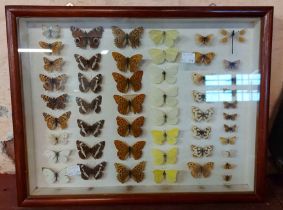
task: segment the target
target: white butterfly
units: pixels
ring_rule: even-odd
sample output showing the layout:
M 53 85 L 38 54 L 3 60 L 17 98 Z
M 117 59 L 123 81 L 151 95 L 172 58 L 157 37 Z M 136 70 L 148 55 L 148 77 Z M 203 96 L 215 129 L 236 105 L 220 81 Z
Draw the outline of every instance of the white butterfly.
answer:
M 66 183 L 70 182 L 70 178 L 71 177 L 67 176 L 67 168 L 65 168 L 57 172 L 49 168 L 47 168 L 43 167 L 42 170 L 43 175 L 45 178 L 46 182 L 50 184 L 58 182 L 59 183 Z
M 42 34 L 47 38 L 58 38 L 60 34 L 60 27 L 58 25 L 52 26 L 50 26 L 42 25 Z
M 178 94 L 178 87 L 175 86 L 175 87 L 168 88 L 167 90 L 162 90 L 159 88 L 153 88 L 151 92 L 150 93 L 150 97 L 152 104 L 152 105 L 160 107 L 164 105 L 171 106 L 169 107 L 174 107 L 177 105 L 178 101 L 176 97 Z
M 153 122 L 154 124 L 159 126 L 164 124 L 168 124 L 173 125 L 177 124 L 179 119 L 178 120 L 179 109 L 177 108 L 173 108 L 169 111 L 163 111 L 156 109 L 155 108 L 153 114 L 152 112 Z
M 150 69 L 150 77 L 152 82 L 156 84 L 159 84 L 165 81 L 170 84 L 175 84 L 177 80 L 176 73 L 177 75 L 178 69 L 178 65 L 172 65 L 163 69 L 163 68 L 158 67 L 158 66 L 150 64 L 148 68 Z
M 45 157 L 46 156 L 48 160 L 49 161 L 53 163 L 65 163 L 67 162 L 72 151 L 73 150 L 66 150 L 58 151 L 50 150 L 46 150 L 44 153 Z
M 162 50 L 164 49 L 157 49 L 153 48 L 148 51 L 153 63 L 157 64 L 161 64 L 165 62 L 165 61 L 170 62 L 175 62 L 176 59 L 179 53 L 179 50 L 176 48 L 169 48 Z
M 68 142 L 68 138 L 69 134 L 65 132 L 61 133 L 58 133 L 60 134 L 54 133 L 52 133 L 48 135 L 49 142 L 53 145 L 62 144 L 67 144 Z
M 214 113 L 214 109 L 212 108 L 210 108 L 205 111 L 203 111 L 197 107 L 193 106 L 192 105 L 192 109 L 193 119 L 198 122 L 203 121 L 210 121 L 212 118 Z

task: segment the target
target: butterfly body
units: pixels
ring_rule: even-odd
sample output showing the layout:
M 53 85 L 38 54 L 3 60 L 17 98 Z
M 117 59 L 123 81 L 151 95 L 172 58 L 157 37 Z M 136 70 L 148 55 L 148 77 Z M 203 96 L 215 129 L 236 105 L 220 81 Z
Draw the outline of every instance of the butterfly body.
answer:
M 78 165 L 80 168 L 81 174 L 81 178 L 85 180 L 89 180 L 92 176 L 95 180 L 101 179 L 102 178 L 104 174 L 104 170 L 107 165 L 107 162 L 104 161 L 100 163 L 93 168 L 91 168 L 86 165 L 82 164 L 78 164 Z
M 192 155 L 194 157 L 199 158 L 204 157 L 208 157 L 212 155 L 213 149 L 214 148 L 213 145 L 203 146 L 205 147 L 200 147 L 195 145 L 191 145 Z
M 43 56 L 44 65 L 44 69 L 47 71 L 51 72 L 55 70 L 57 71 L 61 71 L 62 70 L 62 66 L 64 62 L 63 59 L 64 58 L 60 58 L 53 60 L 49 60 L 48 58 L 44 57 Z
M 79 129 L 80 127 L 80 132 L 81 136 L 85 137 L 93 135 L 95 137 L 99 136 L 101 133 L 101 129 L 103 128 L 104 124 L 105 121 L 103 120 L 98 121 L 95 123 L 91 125 L 90 125 L 82 120 L 78 119 L 77 118 L 77 122 Z
M 90 48 L 98 48 L 99 44 L 100 44 L 100 40 L 104 31 L 103 27 L 99 26 L 95 28 L 88 32 L 84 31 L 77 27 L 73 26 L 71 26 L 70 29 L 71 30 L 74 41 L 77 47 L 82 48 L 86 48 L 89 43 Z
M 122 29 L 117 26 L 112 26 L 112 33 L 114 37 L 114 44 L 119 48 L 124 48 L 129 45 L 130 46 L 133 48 L 136 48 L 140 46 L 141 44 L 140 39 L 144 31 L 144 29 L 143 27 L 139 27 L 135 28 L 129 33 L 124 32 Z
M 59 75 L 61 76 L 53 77 L 49 77 L 45 75 L 41 74 L 39 76 L 40 79 L 43 83 L 43 87 L 46 91 L 63 90 L 64 90 L 65 86 L 65 83 L 67 79 L 67 75 L 65 74 Z
M 48 49 L 52 51 L 51 52 L 54 54 L 59 54 L 61 49 L 63 48 L 63 43 L 58 41 L 52 43 L 48 43 L 46 42 L 40 41 L 39 44 L 40 47 L 44 49 Z
M 104 148 L 105 146 L 105 141 L 102 141 L 96 144 L 92 147 L 90 147 L 81 141 L 77 140 L 76 143 L 77 148 L 79 157 L 82 159 L 86 159 L 90 157 L 91 155 L 94 159 L 98 159 L 102 157 Z
M 169 183 L 175 183 L 177 179 L 177 177 L 178 171 L 176 170 L 153 170 L 154 180 L 157 184 L 160 184 L 164 179 Z
M 142 116 L 139 117 L 132 121 L 131 123 L 127 121 L 127 120 L 123 118 L 118 116 L 117 118 L 116 116 L 116 121 L 118 126 L 117 131 L 120 136 L 124 137 L 129 135 L 133 135 L 135 137 L 139 137 L 141 134 L 142 136 L 142 128 L 141 128 L 144 124 L 145 118 Z
M 67 128 L 68 124 L 67 125 L 68 121 L 69 117 L 70 119 L 71 113 L 69 110 L 68 112 L 67 112 L 63 114 L 59 117 L 58 118 L 50 115 L 44 112 L 43 115 L 45 122 L 46 120 L 47 126 L 50 130 L 53 130 L 57 128 L 57 127 L 61 127 L 63 129 Z
M 135 92 L 140 90 L 142 86 L 141 79 L 142 81 L 143 71 L 137 71 L 133 73 L 133 75 L 129 78 L 127 78 L 120 74 L 115 72 L 112 73 L 112 75 L 116 83 L 117 90 L 122 93 L 127 93 L 130 88 L 132 88 Z
M 117 155 L 120 160 L 126 160 L 127 158 L 132 156 L 135 160 L 136 160 L 140 159 L 143 153 L 142 150 L 144 147 L 146 142 L 144 141 L 139 141 L 134 144 L 131 146 L 124 142 L 119 140 L 115 140 L 114 143 L 115 146 L 117 150 Z
M 45 103 L 46 102 L 47 102 L 46 106 L 52 109 L 52 110 L 57 109 L 64 109 L 66 106 L 67 99 L 68 95 L 66 94 L 64 94 L 58 97 L 48 97 L 50 96 L 44 95 L 42 93 L 41 97 Z
M 124 165 L 119 163 L 115 163 L 114 165 L 117 173 L 117 180 L 122 183 L 124 183 L 128 181 L 131 177 L 135 182 L 139 183 L 143 180 L 145 175 L 144 172 L 146 164 L 146 162 L 144 161 L 142 161 L 134 167 L 135 168 L 130 169 Z
M 96 113 L 99 113 L 101 110 L 102 97 L 103 96 L 99 95 L 90 102 L 90 103 L 79 97 L 76 97 L 76 102 L 79 107 L 79 112 L 82 114 L 87 114 L 93 111 Z
M 173 128 L 169 130 L 152 130 L 151 133 L 153 140 L 155 144 L 163 144 L 166 140 L 168 144 L 175 144 L 177 142 L 177 138 L 179 135 L 179 129 L 177 128 Z
M 80 91 L 85 93 L 89 91 L 90 90 L 95 93 L 99 93 L 102 89 L 101 86 L 103 78 L 101 74 L 98 74 L 93 78 L 89 81 L 83 74 L 79 73 L 78 73 L 79 87 Z
M 202 165 L 194 162 L 188 162 L 187 165 L 188 167 L 191 171 L 191 175 L 195 178 L 201 178 L 203 176 L 205 178 L 209 177 L 213 168 L 214 168 L 214 163 L 212 162 L 207 162 L 207 163 Z

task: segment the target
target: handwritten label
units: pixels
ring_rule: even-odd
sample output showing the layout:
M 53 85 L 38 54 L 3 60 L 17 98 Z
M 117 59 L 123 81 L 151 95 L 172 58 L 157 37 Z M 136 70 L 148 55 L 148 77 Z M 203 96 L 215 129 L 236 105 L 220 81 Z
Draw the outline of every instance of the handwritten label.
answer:
M 183 52 L 181 55 L 181 62 L 184 63 L 195 63 L 195 53 L 191 52 Z

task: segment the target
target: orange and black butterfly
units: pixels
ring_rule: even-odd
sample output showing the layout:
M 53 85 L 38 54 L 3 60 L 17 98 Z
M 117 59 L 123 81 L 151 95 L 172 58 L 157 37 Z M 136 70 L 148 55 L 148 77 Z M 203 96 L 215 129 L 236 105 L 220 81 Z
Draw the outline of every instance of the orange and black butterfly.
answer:
M 223 102 L 224 108 L 229 109 L 230 108 L 234 108 L 232 109 L 237 108 L 237 101 L 232 101 L 234 102 Z
M 104 170 L 107 164 L 108 163 L 104 161 L 102 162 L 94 167 L 95 168 L 90 168 L 90 167 L 84 164 L 78 164 L 78 165 L 80 169 L 81 174 L 81 178 L 85 180 L 89 180 L 92 177 L 97 180 L 102 178 L 104 173 Z
M 236 125 L 230 126 L 229 126 L 225 124 L 224 123 L 224 128 L 225 132 L 236 132 L 237 128 L 237 126 Z
M 48 49 L 52 51 L 51 52 L 54 54 L 59 54 L 61 49 L 63 48 L 63 43 L 59 41 L 58 41 L 51 43 L 49 43 L 41 41 L 40 40 L 39 45 L 40 47 L 44 49 Z
M 132 72 L 138 71 L 139 70 L 139 66 L 142 60 L 143 56 L 140 54 L 136 54 L 130 57 L 126 57 L 123 55 L 117 52 L 112 52 L 112 56 L 116 62 L 116 65 L 119 70 L 123 72 L 127 72 L 125 71 L 130 70 Z
M 78 64 L 78 68 L 83 71 L 87 71 L 88 69 L 97 70 L 99 69 L 99 64 L 101 60 L 101 55 L 102 54 L 98 53 L 94 55 L 89 59 L 88 59 L 78 54 L 74 54 L 75 59 Z
M 92 135 L 95 137 L 99 136 L 101 133 L 101 129 L 103 128 L 104 124 L 105 121 L 103 120 L 98 121 L 95 123 L 91 125 L 83 121 L 84 120 L 77 119 L 77 123 L 79 128 L 80 128 L 80 134 L 84 137 L 86 137 Z
M 210 52 L 205 54 L 203 54 L 199 52 L 195 52 L 195 63 L 198 64 L 202 64 L 209 65 L 211 63 L 215 56 L 215 53 L 214 52 Z
M 76 143 L 77 148 L 78 150 L 78 154 L 81 159 L 86 159 L 90 157 L 91 155 L 94 159 L 98 159 L 102 157 L 104 148 L 105 146 L 105 141 L 102 141 L 96 144 L 92 147 L 90 147 L 86 144 L 81 141 L 77 140 Z
M 117 150 L 117 155 L 120 160 L 126 160 L 127 158 L 132 156 L 132 157 L 136 160 L 140 159 L 143 153 L 142 151 L 146 143 L 145 141 L 139 141 L 134 144 L 131 146 L 130 146 L 126 143 L 120 140 L 115 140 L 114 143 Z
M 146 162 L 144 161 L 142 161 L 134 167 L 135 168 L 130 169 L 126 166 L 120 163 L 116 163 L 114 164 L 117 174 L 117 180 L 122 183 L 124 183 L 128 181 L 131 178 L 136 182 L 138 183 L 142 181 L 143 181 L 145 175 L 144 172 L 146 164 Z
M 82 114 L 87 114 L 93 111 L 96 111 L 94 112 L 99 113 L 101 110 L 102 95 L 101 97 L 100 95 L 98 96 L 91 101 L 90 103 L 79 97 L 76 97 L 76 102 L 79 107 L 79 112 Z
M 42 93 L 41 97 L 45 103 L 46 102 L 47 102 L 46 106 L 54 110 L 55 109 L 64 109 L 66 106 L 66 104 L 68 96 L 67 94 L 63 94 L 58 97 L 50 97 L 46 95 L 43 95 Z
M 39 76 L 40 79 L 43 83 L 43 88 L 48 91 L 59 90 L 64 90 L 66 81 L 67 79 L 67 75 L 65 74 L 59 75 L 61 76 L 53 77 L 49 77 L 45 75 L 41 74 Z
M 142 82 L 141 82 L 143 74 L 143 71 L 137 71 L 133 73 L 133 75 L 129 78 L 125 77 L 119 73 L 113 72 L 112 75 L 117 84 L 116 86 L 118 91 L 119 91 L 123 93 L 127 93 L 130 88 L 132 88 L 135 92 L 140 90 L 142 86 Z
M 118 106 L 118 112 L 121 114 L 125 115 L 132 111 L 134 113 L 141 113 L 142 111 L 142 105 L 144 101 L 145 97 L 145 94 L 139 94 L 137 95 L 124 95 L 126 96 L 113 95 L 114 99 Z
M 122 29 L 116 26 L 112 26 L 112 31 L 114 38 L 114 44 L 119 48 L 124 48 L 128 45 L 132 47 L 132 48 L 136 48 L 140 46 L 141 44 L 140 39 L 144 31 L 144 28 L 142 27 L 138 27 L 134 29 L 129 33 L 124 32 Z
M 120 136 L 124 137 L 129 135 L 133 135 L 135 137 L 139 137 L 142 133 L 142 128 L 141 128 L 144 124 L 145 118 L 142 116 L 139 117 L 132 121 L 131 123 L 127 120 L 123 118 L 118 116 L 117 118 L 116 116 L 116 121 L 118 126 L 117 131 Z
M 238 115 L 237 113 L 232 114 L 224 113 L 223 112 L 223 116 L 225 120 L 232 120 L 232 121 L 236 120 L 236 119 Z
M 57 71 L 61 71 L 62 70 L 62 66 L 64 63 L 63 58 L 59 58 L 54 60 L 49 60 L 48 58 L 44 57 L 43 56 L 44 65 L 44 69 L 49 72 L 51 72 L 55 70 Z
M 78 78 L 80 85 L 79 83 L 79 88 L 81 92 L 88 92 L 90 90 L 94 92 L 94 93 L 98 93 L 102 90 L 101 86 L 103 78 L 101 74 L 96 75 L 96 76 L 89 81 L 83 74 L 79 73 L 78 74 Z
M 64 129 L 68 127 L 68 121 L 71 115 L 71 112 L 69 111 L 65 113 L 58 117 L 58 118 L 44 112 L 43 115 L 45 122 L 46 120 L 47 126 L 50 130 L 53 130 L 59 127 L 62 127 L 60 128 Z
M 210 34 L 206 36 L 204 36 L 200 34 L 196 34 L 195 36 L 195 40 L 197 44 L 202 45 L 208 46 L 211 45 L 214 37 L 213 34 Z

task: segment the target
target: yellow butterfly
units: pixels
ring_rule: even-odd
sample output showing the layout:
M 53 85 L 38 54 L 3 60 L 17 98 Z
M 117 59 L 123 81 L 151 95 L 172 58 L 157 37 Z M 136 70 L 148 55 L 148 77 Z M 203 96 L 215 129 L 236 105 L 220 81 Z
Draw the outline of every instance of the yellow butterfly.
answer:
M 177 128 L 172 128 L 174 129 L 166 130 L 153 130 L 152 129 L 151 134 L 153 138 L 153 142 L 156 144 L 163 144 L 166 140 L 168 144 L 175 144 L 177 142 L 177 138 L 179 134 L 179 129 Z
M 179 53 L 179 50 L 176 48 L 168 48 L 164 50 L 160 49 L 159 49 L 154 48 L 149 50 L 149 54 L 153 62 L 153 63 L 157 64 L 161 64 L 165 62 L 165 61 L 170 62 L 175 62 L 176 59 Z
M 149 33 L 151 40 L 157 45 L 164 43 L 167 47 L 171 47 L 175 44 L 174 43 L 178 37 L 179 36 L 179 32 L 175 30 L 169 30 L 165 31 L 159 30 L 151 30 Z
M 176 170 L 153 170 L 154 180 L 157 184 L 161 183 L 165 178 L 168 183 L 175 183 L 177 179 L 177 178 L 178 171 Z
M 172 148 L 166 152 L 164 152 L 158 149 L 152 149 L 152 155 L 154 160 L 154 164 L 156 165 L 169 164 L 175 164 L 177 160 L 177 157 L 178 149 L 179 148 L 176 147 Z

